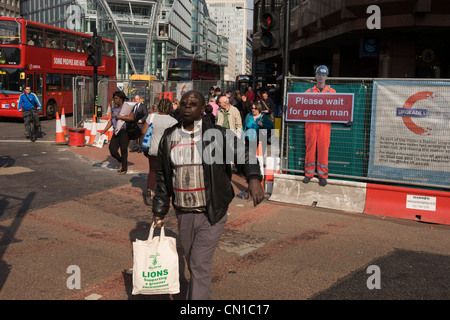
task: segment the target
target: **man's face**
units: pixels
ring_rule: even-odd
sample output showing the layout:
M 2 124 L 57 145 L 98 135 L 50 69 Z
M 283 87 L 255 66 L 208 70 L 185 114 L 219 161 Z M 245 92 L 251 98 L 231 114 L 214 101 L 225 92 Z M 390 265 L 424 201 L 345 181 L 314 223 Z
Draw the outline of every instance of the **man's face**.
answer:
M 180 113 L 183 123 L 192 123 L 195 121 L 201 121 L 204 110 L 204 106 L 201 103 L 199 98 L 193 93 L 183 95 L 180 101 Z
M 267 93 L 263 93 L 262 96 L 263 99 L 266 100 L 268 99 L 268 94 Z
M 317 73 L 315 77 L 316 79 L 316 81 L 321 82 L 325 82 L 327 80 L 328 76 L 325 74 L 321 73 Z
M 225 97 L 221 97 L 219 100 L 219 106 L 225 109 L 226 110 L 228 110 L 229 106 L 229 103 L 226 102 L 226 98 Z
M 31 91 L 30 87 L 26 87 L 25 89 L 25 93 L 29 94 Z

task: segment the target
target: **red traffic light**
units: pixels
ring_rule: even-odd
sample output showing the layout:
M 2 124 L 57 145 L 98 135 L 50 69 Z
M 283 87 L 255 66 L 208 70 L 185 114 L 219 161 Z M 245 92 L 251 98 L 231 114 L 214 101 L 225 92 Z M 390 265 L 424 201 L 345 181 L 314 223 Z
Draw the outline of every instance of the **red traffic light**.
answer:
M 269 29 L 273 28 L 276 22 L 272 14 L 270 13 L 264 13 L 262 16 L 261 23 L 261 27 L 265 29 Z

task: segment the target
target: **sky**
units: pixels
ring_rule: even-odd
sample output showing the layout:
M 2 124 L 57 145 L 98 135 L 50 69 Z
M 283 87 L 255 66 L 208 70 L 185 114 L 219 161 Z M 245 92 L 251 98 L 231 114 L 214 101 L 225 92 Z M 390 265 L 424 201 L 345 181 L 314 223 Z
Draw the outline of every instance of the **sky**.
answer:
M 249 14 L 248 18 L 247 29 L 252 29 L 253 27 L 253 11 L 251 10 L 249 10 Z M 253 0 L 247 0 L 247 8 L 253 9 Z

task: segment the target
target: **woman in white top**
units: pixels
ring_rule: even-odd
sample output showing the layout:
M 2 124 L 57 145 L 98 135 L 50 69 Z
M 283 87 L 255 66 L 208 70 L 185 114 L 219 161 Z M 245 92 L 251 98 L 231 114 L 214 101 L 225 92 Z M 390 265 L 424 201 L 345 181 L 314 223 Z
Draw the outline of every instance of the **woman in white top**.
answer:
M 142 129 L 142 133 L 145 134 L 151 122 L 153 127 L 150 148 L 147 154 L 144 155 L 148 157 L 149 165 L 149 170 L 147 184 L 147 203 L 150 204 L 152 203 L 151 199 L 153 198 L 154 194 L 153 190 L 156 183 L 156 162 L 159 143 L 164 132 L 168 128 L 178 123 L 176 119 L 169 115 L 172 111 L 172 101 L 164 97 L 158 104 L 156 112 L 153 116 L 149 114 L 144 125 Z

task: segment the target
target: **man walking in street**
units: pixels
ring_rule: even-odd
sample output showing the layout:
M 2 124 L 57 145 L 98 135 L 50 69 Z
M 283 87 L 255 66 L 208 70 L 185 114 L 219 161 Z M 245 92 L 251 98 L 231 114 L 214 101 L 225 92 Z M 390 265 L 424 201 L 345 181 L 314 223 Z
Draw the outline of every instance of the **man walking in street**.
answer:
M 327 184 L 328 174 L 328 154 L 330 143 L 331 127 L 331 123 L 309 122 L 305 122 L 305 142 L 306 146 L 305 163 L 305 177 L 303 180 L 304 183 L 309 183 L 316 170 L 316 160 L 317 162 L 317 172 L 320 186 L 324 186 Z M 311 89 L 309 89 L 305 92 L 318 93 L 336 93 L 336 91 L 325 84 L 329 73 L 327 66 L 321 65 L 316 69 L 315 73 L 316 85 Z M 317 152 L 317 160 L 316 157 L 316 150 Z
M 231 130 L 236 134 L 238 138 L 241 138 L 242 125 L 242 121 L 241 117 L 240 112 L 237 108 L 231 105 L 229 101 L 229 98 L 225 96 L 221 96 L 218 101 L 220 109 L 217 111 L 216 124 Z
M 262 100 L 261 98 L 260 102 L 263 107 L 263 111 L 262 112 L 266 114 L 271 120 L 273 123 L 275 118 L 276 112 L 276 106 L 273 100 L 269 96 L 267 91 L 263 91 L 262 96 Z
M 153 201 L 153 223 L 157 226 L 162 226 L 164 217 L 169 211 L 171 197 L 178 221 L 179 239 L 184 252 L 190 274 L 190 278 L 187 299 L 211 299 L 211 275 L 213 256 L 226 223 L 228 206 L 234 197 L 233 187 L 231 183 L 231 165 L 225 160 L 230 158 L 244 164 L 249 191 L 255 206 L 264 199 L 264 192 L 261 186 L 261 180 L 260 169 L 255 156 L 244 150 L 243 142 L 231 131 L 206 121 L 202 121 L 202 116 L 204 112 L 205 102 L 203 95 L 196 91 L 189 91 L 183 95 L 180 101 L 180 112 L 182 120 L 176 125 L 166 130 L 159 145 L 156 169 L 157 179 Z M 215 157 L 220 154 L 219 158 L 212 161 L 212 153 Z M 234 148 L 235 142 L 239 148 Z
M 133 110 L 134 110 L 135 119 L 136 123 L 141 130 L 147 118 L 148 114 L 148 110 L 146 105 L 141 101 L 141 97 L 137 94 L 134 98 L 134 102 L 136 102 L 136 104 Z M 133 152 L 138 152 L 138 153 L 142 152 L 141 149 L 142 142 L 143 138 L 143 136 L 142 136 L 134 140 L 133 141 L 132 146 L 130 151 Z
M 18 105 L 18 111 L 22 111 L 24 121 L 25 131 L 26 138 L 29 139 L 31 135 L 30 128 L 30 123 L 33 119 L 38 130 L 37 137 L 42 138 L 41 128 L 38 111 L 42 109 L 40 102 L 38 98 L 35 94 L 31 92 L 31 87 L 27 86 L 24 91 L 24 93 L 20 95 Z

